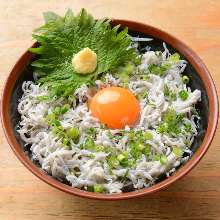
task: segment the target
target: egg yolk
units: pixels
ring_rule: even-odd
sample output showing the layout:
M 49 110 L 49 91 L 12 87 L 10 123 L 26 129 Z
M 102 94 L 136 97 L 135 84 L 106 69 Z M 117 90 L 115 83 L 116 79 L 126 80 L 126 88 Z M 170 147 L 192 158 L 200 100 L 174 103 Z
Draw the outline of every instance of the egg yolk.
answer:
M 96 93 L 94 97 L 90 100 L 89 106 L 93 116 L 99 119 L 102 123 L 106 124 L 109 128 L 115 129 L 119 128 L 123 128 L 127 125 L 129 126 L 133 126 L 137 121 L 139 117 L 140 111 L 140 107 L 138 101 L 134 95 L 127 89 L 118 87 L 109 87 L 103 89 Z

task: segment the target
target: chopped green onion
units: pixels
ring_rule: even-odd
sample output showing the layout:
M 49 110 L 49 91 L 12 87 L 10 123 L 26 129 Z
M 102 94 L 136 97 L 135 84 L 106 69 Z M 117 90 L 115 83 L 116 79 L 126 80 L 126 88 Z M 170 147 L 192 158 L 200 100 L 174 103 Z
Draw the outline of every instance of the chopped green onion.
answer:
M 178 157 L 182 157 L 183 153 L 183 150 L 181 148 L 177 147 L 173 147 L 173 150 L 172 150 L 174 154 Z
M 174 109 L 170 109 L 165 113 L 164 117 L 164 121 L 168 123 L 169 123 L 175 120 L 177 116 L 177 114 L 175 110 Z
M 185 125 L 184 123 L 184 130 L 187 132 L 191 132 L 192 126 L 190 123 L 186 123 Z
M 75 127 L 71 128 L 70 127 L 67 131 L 66 129 L 66 133 L 68 137 L 74 140 L 74 142 L 78 142 L 80 136 L 80 132 L 78 128 L 73 128 Z
M 63 132 L 64 130 L 62 126 L 55 126 L 54 128 L 53 126 L 52 133 L 55 134 L 59 134 Z
M 141 56 L 136 56 L 135 60 L 134 58 L 134 63 L 136 66 L 141 64 Z
M 115 137 L 114 136 L 109 130 L 108 132 L 108 136 L 111 140 Z
M 151 73 L 156 74 L 160 76 L 163 76 L 166 72 L 166 71 L 170 69 L 171 65 L 172 64 L 166 63 L 164 64 L 163 64 L 160 66 L 158 66 L 154 64 L 150 64 L 148 67 L 148 71 Z
M 130 150 L 130 153 L 133 158 L 137 159 L 141 156 L 141 152 L 136 149 L 137 148 L 132 147 Z
M 119 166 L 120 162 L 119 161 L 116 157 L 112 156 L 111 156 L 107 159 L 108 163 L 108 166 L 109 164 L 110 168 L 117 168 L 115 167 Z
M 148 68 L 149 72 L 153 72 L 157 71 L 157 67 L 158 69 L 157 65 L 153 64 L 149 64 Z
M 166 97 L 171 101 L 175 101 L 177 97 L 176 94 L 177 93 L 175 93 L 169 89 L 169 88 L 165 83 L 164 89 L 164 93 L 165 97 Z
M 156 131 L 162 134 L 167 132 L 168 130 L 168 125 L 166 122 L 158 126 L 156 130 L 158 130 Z
M 169 88 L 165 83 L 164 88 L 164 95 L 167 97 L 169 97 L 170 93 L 170 89 Z
M 93 154 L 91 154 L 87 156 L 90 158 L 93 159 L 95 158 L 95 155 Z
M 69 144 L 69 140 L 67 138 L 63 138 L 63 143 L 64 145 L 68 145 Z
M 174 93 L 170 93 L 170 95 L 169 96 L 171 101 L 175 101 L 177 99 L 177 95 Z
M 143 138 L 143 132 L 140 130 L 135 132 L 135 137 L 138 142 L 141 142 Z
M 105 151 L 105 147 L 101 145 L 96 145 L 95 148 L 96 151 L 99 152 L 104 152 Z
M 150 79 L 151 78 L 147 75 L 143 75 L 142 79 L 146 81 Z
M 128 158 L 123 159 L 121 162 L 120 160 L 120 165 L 123 167 L 128 167 L 129 165 L 129 163 Z
M 146 145 L 143 151 L 144 155 L 147 157 L 150 155 L 151 149 L 150 145 Z
M 61 106 L 60 113 L 60 114 L 64 114 L 65 113 L 70 109 L 70 105 L 69 104 L 65 104 L 62 108 Z
M 177 53 L 175 53 L 171 55 L 168 59 L 168 61 L 174 62 L 178 62 L 180 59 L 180 55 Z
M 140 143 L 138 143 L 137 146 L 137 150 L 141 151 L 145 148 L 144 144 Z
M 51 121 L 56 120 L 56 114 L 52 112 L 53 113 L 48 114 L 46 117 L 47 122 L 53 122 Z
M 135 159 L 137 159 L 141 156 L 142 152 L 141 152 L 139 148 L 138 150 L 137 144 L 133 143 L 131 143 L 130 148 L 130 152 L 131 156 Z
M 42 101 L 49 100 L 49 96 L 39 96 L 35 98 L 39 101 Z
M 95 184 L 94 187 L 94 192 L 98 193 L 102 193 L 104 190 L 103 186 L 99 184 Z
M 61 111 L 61 107 L 57 106 L 57 108 L 56 106 L 53 112 L 54 114 L 59 115 Z
M 188 76 L 187 75 L 183 75 L 185 76 L 182 76 L 182 79 L 183 83 L 188 84 L 190 80 Z
M 143 135 L 145 140 L 151 140 L 149 141 L 153 140 L 153 136 L 151 132 L 144 132 L 144 134 Z
M 123 153 L 118 155 L 117 158 L 120 163 L 121 166 L 126 167 L 129 165 L 128 158 L 128 152 L 123 152 Z
M 164 155 L 163 154 L 160 158 L 160 163 L 162 164 L 166 164 L 168 160 L 166 156 Z
M 167 63 L 163 63 L 161 66 L 161 71 L 163 72 L 162 76 L 164 73 L 165 72 L 171 68 L 171 64 Z
M 180 127 L 181 127 L 183 119 L 185 115 L 183 114 L 177 114 L 177 113 L 174 109 L 170 109 L 164 114 L 163 118 L 164 122 L 161 123 L 157 128 L 157 132 L 162 133 L 166 133 L 171 135 L 174 136 L 178 135 L 181 131 Z
M 134 131 L 130 131 L 128 137 L 130 141 L 133 141 L 135 139 L 135 135 Z
M 160 156 L 158 155 L 154 155 L 153 160 L 156 161 L 160 161 Z
M 145 98 L 148 97 L 148 92 L 146 91 L 140 94 L 138 94 L 138 99 L 140 100 Z
M 135 166 L 136 165 L 136 161 L 133 157 L 132 159 L 129 159 L 128 162 L 128 166 L 131 167 Z
M 59 106 L 55 107 L 53 111 L 53 113 L 57 116 L 61 114 L 63 114 L 67 112 L 70 108 L 70 105 L 69 104 L 65 104 L 65 105 L 61 107 Z
M 117 158 L 120 162 L 127 157 L 124 156 L 126 155 L 121 154 L 120 153 L 117 157 Z
M 86 142 L 83 144 L 83 148 L 90 150 L 95 150 L 95 144 L 93 140 L 94 139 L 88 138 L 84 141 Z
M 188 92 L 185 90 L 181 90 L 179 93 L 179 98 L 180 96 L 181 100 L 185 101 L 188 97 Z
M 71 103 L 72 103 L 76 100 L 74 96 L 73 95 L 69 95 L 68 97 L 68 101 Z
M 55 119 L 56 120 L 51 121 L 50 124 L 52 126 L 60 126 L 61 125 L 60 121 Z
M 185 114 L 184 113 L 180 113 L 178 114 L 177 114 L 176 118 L 177 122 L 182 122 L 182 121 L 185 116 Z
M 96 128 L 91 127 L 87 129 L 87 133 L 90 135 L 94 135 L 96 132 Z
M 105 152 L 110 153 L 110 154 L 115 156 L 117 153 L 117 151 L 115 147 L 113 147 L 107 146 L 109 147 L 105 147 Z

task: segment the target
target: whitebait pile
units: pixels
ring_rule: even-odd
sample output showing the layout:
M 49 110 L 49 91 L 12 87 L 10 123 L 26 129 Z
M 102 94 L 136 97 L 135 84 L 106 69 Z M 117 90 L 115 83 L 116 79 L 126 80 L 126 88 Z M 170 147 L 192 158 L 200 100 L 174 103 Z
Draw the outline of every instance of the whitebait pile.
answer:
M 134 127 L 127 126 L 123 129 L 109 129 L 97 119 L 91 115 L 87 102 L 92 96 L 91 88 L 84 84 L 74 92 L 68 100 L 61 98 L 54 100 L 43 99 L 49 94 L 47 88 L 30 81 L 24 82 L 22 87 L 23 95 L 19 102 L 18 110 L 21 115 L 21 119 L 17 130 L 24 142 L 29 146 L 32 153 L 32 159 L 40 164 L 42 169 L 60 181 L 68 182 L 73 187 L 89 191 L 104 193 L 118 193 L 148 187 L 155 183 L 163 175 L 169 176 L 182 164 L 189 159 L 192 153 L 190 148 L 197 134 L 197 126 L 195 122 L 199 117 L 195 109 L 195 105 L 201 98 L 201 92 L 197 90 L 192 91 L 187 85 L 189 78 L 183 74 L 187 64 L 186 60 L 181 60 L 177 53 L 171 55 L 164 44 L 165 51 L 148 51 L 141 55 L 141 64 L 126 67 L 131 72 L 128 79 L 114 73 L 105 74 L 91 87 L 97 91 L 102 88 L 113 86 L 124 87 L 130 90 L 139 100 L 140 108 L 140 118 Z

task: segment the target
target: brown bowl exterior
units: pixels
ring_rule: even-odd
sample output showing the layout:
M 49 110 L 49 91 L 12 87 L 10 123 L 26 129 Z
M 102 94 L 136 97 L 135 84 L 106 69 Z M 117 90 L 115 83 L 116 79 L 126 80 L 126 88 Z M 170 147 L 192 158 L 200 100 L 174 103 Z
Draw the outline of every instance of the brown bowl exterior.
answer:
M 73 195 L 79 196 L 92 199 L 109 200 L 117 200 L 126 199 L 143 196 L 155 192 L 164 188 L 187 174 L 200 160 L 204 155 L 209 147 L 214 136 L 218 120 L 218 100 L 216 90 L 212 79 L 206 67 L 200 58 L 182 42 L 169 34 L 156 28 L 145 24 L 126 20 L 112 20 L 113 25 L 121 24 L 123 26 L 127 26 L 130 30 L 150 35 L 160 39 L 169 44 L 180 52 L 191 64 L 195 69 L 203 82 L 206 90 L 209 102 L 209 106 L 208 127 L 204 139 L 202 143 L 191 159 L 172 176 L 156 184 L 151 187 L 138 190 L 131 192 L 109 195 L 83 191 L 64 184 L 56 180 L 37 167 L 25 154 L 22 148 L 16 139 L 11 125 L 9 112 L 10 98 L 16 82 L 19 78 L 23 71 L 33 58 L 32 54 L 28 52 L 25 52 L 18 61 L 13 68 L 7 79 L 2 93 L 1 114 L 3 128 L 9 144 L 16 155 L 23 164 L 35 175 L 45 182 L 58 189 Z

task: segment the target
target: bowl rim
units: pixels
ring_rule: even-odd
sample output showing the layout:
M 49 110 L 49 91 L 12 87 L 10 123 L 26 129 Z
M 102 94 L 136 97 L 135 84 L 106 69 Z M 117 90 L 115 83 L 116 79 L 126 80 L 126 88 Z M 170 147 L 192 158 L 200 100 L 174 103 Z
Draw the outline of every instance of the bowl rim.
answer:
M 19 77 L 28 64 L 28 62 L 33 58 L 33 54 L 27 51 L 20 57 L 10 72 L 10 73 L 6 80 L 2 91 L 1 104 L 1 118 L 3 130 L 9 144 L 11 148 L 17 157 L 23 164 L 27 168 L 36 176 L 48 184 L 60 190 L 70 194 L 90 199 L 107 200 L 119 200 L 140 197 L 163 189 L 184 176 L 193 168 L 197 165 L 208 149 L 213 139 L 218 123 L 218 99 L 216 89 L 212 78 L 207 68 L 199 56 L 180 40 L 164 31 L 160 29 L 144 23 L 134 21 L 117 19 L 112 19 L 112 24 L 115 25 L 119 24 L 122 26 L 127 26 L 131 30 L 151 35 L 169 44 L 187 58 L 202 80 L 208 96 L 209 104 L 209 108 L 208 125 L 204 139 L 202 143 L 198 149 L 187 163 L 176 171 L 174 175 L 150 187 L 137 190 L 131 192 L 112 194 L 102 194 L 84 191 L 67 185 L 62 183 L 48 175 L 33 163 L 26 155 L 15 137 L 12 127 L 10 123 L 9 110 L 10 98 L 16 82 Z M 36 43 L 31 46 L 36 46 Z

